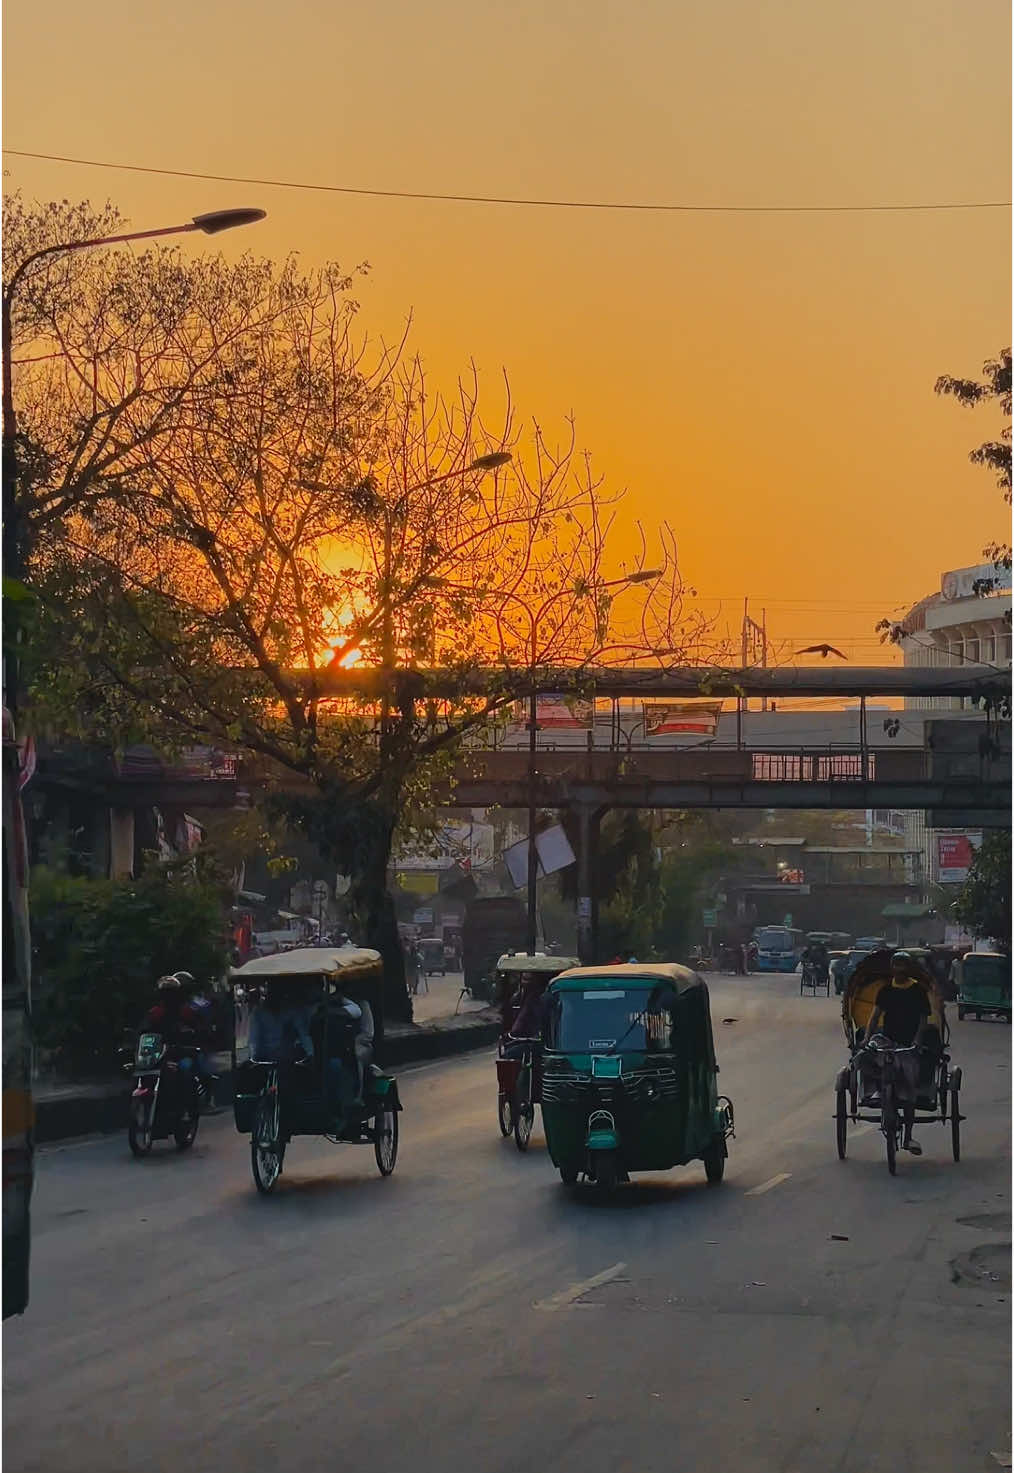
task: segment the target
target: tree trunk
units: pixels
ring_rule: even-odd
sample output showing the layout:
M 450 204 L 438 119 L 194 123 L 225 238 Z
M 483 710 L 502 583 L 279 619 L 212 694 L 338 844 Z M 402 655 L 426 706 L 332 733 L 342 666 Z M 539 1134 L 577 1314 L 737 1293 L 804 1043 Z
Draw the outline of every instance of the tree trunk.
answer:
M 389 1022 L 412 1022 L 412 1007 L 406 984 L 404 955 L 398 930 L 394 900 L 387 887 L 387 872 L 393 836 L 393 824 L 381 826 L 371 835 L 368 852 L 353 885 L 352 894 L 353 905 L 364 929 L 363 942 L 381 953 L 384 970 L 384 1017 Z

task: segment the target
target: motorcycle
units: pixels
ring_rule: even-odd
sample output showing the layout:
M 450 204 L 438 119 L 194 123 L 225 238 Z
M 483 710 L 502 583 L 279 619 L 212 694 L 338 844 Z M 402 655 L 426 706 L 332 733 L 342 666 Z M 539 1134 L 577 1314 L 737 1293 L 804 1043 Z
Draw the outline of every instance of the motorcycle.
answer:
M 174 1139 L 178 1151 L 185 1151 L 193 1145 L 198 1130 L 201 1102 L 196 1066 L 197 1048 L 181 1044 L 170 1044 L 158 1033 L 145 1032 L 138 1037 L 136 1050 L 123 1064 L 124 1071 L 135 1077 L 135 1086 L 130 1097 L 128 1123 L 128 1143 L 135 1158 L 148 1155 L 155 1140 Z M 181 1066 L 188 1057 L 192 1062 L 189 1070 Z

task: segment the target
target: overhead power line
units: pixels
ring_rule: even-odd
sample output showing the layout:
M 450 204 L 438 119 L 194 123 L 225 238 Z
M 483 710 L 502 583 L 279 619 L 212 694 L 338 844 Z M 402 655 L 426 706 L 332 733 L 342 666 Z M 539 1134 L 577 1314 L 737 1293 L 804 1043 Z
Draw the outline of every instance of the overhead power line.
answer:
M 393 199 L 582 210 L 665 213 L 734 214 L 811 214 L 963 211 L 1010 208 L 1011 201 L 963 201 L 856 204 L 716 204 L 589 200 L 463 194 L 363 187 L 202 172 L 123 163 L 4 148 L 3 154 L 13 157 L 168 177 L 314 192 Z

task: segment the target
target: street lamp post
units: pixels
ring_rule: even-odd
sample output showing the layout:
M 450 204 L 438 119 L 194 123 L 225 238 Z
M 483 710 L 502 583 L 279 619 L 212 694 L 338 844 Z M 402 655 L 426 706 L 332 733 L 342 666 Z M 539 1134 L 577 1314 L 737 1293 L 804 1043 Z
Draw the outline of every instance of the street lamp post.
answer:
M 202 214 L 183 224 L 143 231 L 58 243 L 33 252 L 19 264 L 3 291 L 0 309 L 0 351 L 2 355 L 2 459 L 3 573 L 5 579 L 23 580 L 25 551 L 18 498 L 19 473 L 16 414 L 13 397 L 12 349 L 13 345 L 13 305 L 16 292 L 28 270 L 42 259 L 77 251 L 185 233 L 200 232 L 211 235 L 265 218 L 266 211 L 256 208 L 240 208 Z M 14 717 L 16 711 L 18 666 L 14 643 L 17 635 L 15 607 L 12 602 L 7 612 L 9 651 L 5 664 L 4 704 Z
M 526 947 L 528 955 L 534 955 L 537 943 L 537 902 L 538 858 L 536 834 L 536 779 L 538 694 L 535 676 L 538 646 L 537 637 L 539 622 L 554 602 L 565 596 L 570 596 L 570 590 L 565 590 L 546 601 L 536 614 L 531 613 L 519 598 L 518 601 L 529 615 L 530 625 L 529 666 L 532 678 L 529 700 L 529 734 L 527 784 L 528 798 L 527 879 L 527 926 Z M 654 581 L 661 576 L 663 569 L 639 571 L 624 577 L 604 582 L 599 588 L 624 587 Z M 578 903 L 580 908 L 583 897 L 579 896 Z

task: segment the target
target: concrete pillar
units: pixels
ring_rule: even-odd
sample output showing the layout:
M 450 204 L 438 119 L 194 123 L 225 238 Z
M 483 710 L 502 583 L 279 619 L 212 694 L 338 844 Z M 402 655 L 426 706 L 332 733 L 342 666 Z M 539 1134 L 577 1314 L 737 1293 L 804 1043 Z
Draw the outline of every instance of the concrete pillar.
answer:
M 109 876 L 114 879 L 132 877 L 134 872 L 135 818 L 133 809 L 121 808 L 112 808 L 109 812 Z

